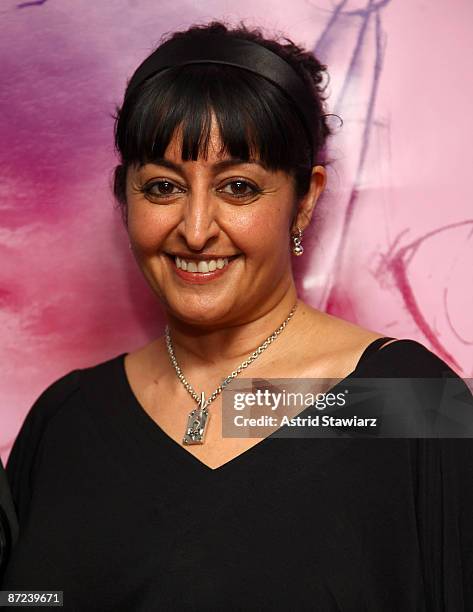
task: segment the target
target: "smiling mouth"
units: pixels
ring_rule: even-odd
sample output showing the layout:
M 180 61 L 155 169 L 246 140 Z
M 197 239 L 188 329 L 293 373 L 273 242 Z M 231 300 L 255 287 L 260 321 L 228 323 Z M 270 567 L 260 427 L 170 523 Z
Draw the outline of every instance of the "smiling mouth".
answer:
M 230 262 L 241 256 L 241 254 L 237 254 L 232 256 L 201 260 L 192 258 L 186 259 L 164 252 L 164 254 L 174 265 L 175 269 L 189 273 L 206 274 L 222 270 L 228 266 Z

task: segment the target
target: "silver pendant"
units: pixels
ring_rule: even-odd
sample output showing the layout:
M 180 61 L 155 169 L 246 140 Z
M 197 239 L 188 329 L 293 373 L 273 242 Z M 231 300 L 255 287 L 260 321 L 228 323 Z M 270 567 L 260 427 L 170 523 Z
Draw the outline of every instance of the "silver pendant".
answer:
M 183 440 L 183 444 L 189 445 L 192 444 L 203 444 L 207 424 L 209 418 L 209 414 L 206 408 L 206 400 L 203 392 L 202 392 L 198 407 L 191 411 L 188 416 L 186 430 Z

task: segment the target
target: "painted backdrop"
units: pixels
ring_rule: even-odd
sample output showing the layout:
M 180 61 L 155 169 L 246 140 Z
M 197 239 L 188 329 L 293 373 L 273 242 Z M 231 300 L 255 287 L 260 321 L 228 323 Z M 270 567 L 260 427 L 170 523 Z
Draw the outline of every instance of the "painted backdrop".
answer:
M 261 25 L 271 32 L 282 32 L 313 49 L 330 68 L 329 109 L 345 121 L 330 144 L 329 185 L 305 238 L 306 254 L 295 262 L 300 296 L 312 305 L 385 334 L 420 340 L 466 378 L 473 376 L 472 279 L 472 228 L 471 144 L 473 132 L 471 61 L 473 5 L 469 0 L 376 0 L 241 0 L 237 3 L 213 0 L 112 0 L 97 2 L 85 0 L 2 1 L 0 8 L 0 307 L 1 351 L 0 450 L 4 460 L 27 411 L 40 392 L 58 377 L 75 368 L 91 365 L 142 345 L 163 331 L 162 312 L 127 248 L 127 238 L 109 188 L 115 159 L 112 145 L 113 111 L 121 99 L 127 79 L 164 32 L 216 18 Z

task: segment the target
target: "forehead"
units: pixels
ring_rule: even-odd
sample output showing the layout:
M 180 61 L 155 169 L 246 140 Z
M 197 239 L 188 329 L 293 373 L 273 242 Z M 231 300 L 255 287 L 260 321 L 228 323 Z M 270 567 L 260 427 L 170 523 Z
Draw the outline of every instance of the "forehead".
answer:
M 198 160 L 201 164 L 208 165 L 212 165 L 220 161 L 232 160 L 232 158 L 223 141 L 218 121 L 213 111 L 211 115 L 209 128 L 204 139 L 201 138 L 201 146 L 199 152 Z M 164 152 L 164 157 L 173 161 L 177 162 L 182 160 L 183 140 L 183 127 L 181 123 L 174 131 Z M 258 161 L 259 156 L 256 154 L 250 156 L 250 160 Z
M 172 170 L 182 171 L 186 169 L 191 172 L 201 170 L 214 174 L 240 165 L 255 172 L 260 176 L 268 174 L 280 174 L 281 172 L 267 167 L 263 160 L 256 154 L 243 159 L 237 156 L 232 156 L 225 146 L 222 139 L 217 119 L 213 114 L 209 127 L 206 145 L 199 150 L 199 154 L 196 160 L 183 159 L 182 153 L 183 141 L 183 133 L 182 126 L 178 126 L 170 139 L 162 157 L 157 157 L 137 167 L 151 169 L 153 165 L 166 167 Z

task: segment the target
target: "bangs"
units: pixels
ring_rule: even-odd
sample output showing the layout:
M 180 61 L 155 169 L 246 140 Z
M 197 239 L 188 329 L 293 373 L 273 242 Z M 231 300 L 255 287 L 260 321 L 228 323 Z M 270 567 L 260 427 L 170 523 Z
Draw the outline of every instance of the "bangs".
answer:
M 311 150 L 304 127 L 291 100 L 276 86 L 262 77 L 240 68 L 215 64 L 196 64 L 177 67 L 160 72 L 149 79 L 126 101 L 116 116 L 115 143 L 124 163 L 142 165 L 164 157 L 164 153 L 175 134 L 179 134 L 182 160 L 186 161 L 207 158 L 210 140 L 213 113 L 219 127 L 221 147 L 219 154 L 246 161 L 257 160 L 270 170 L 284 170 L 288 172 L 295 168 L 311 168 Z

